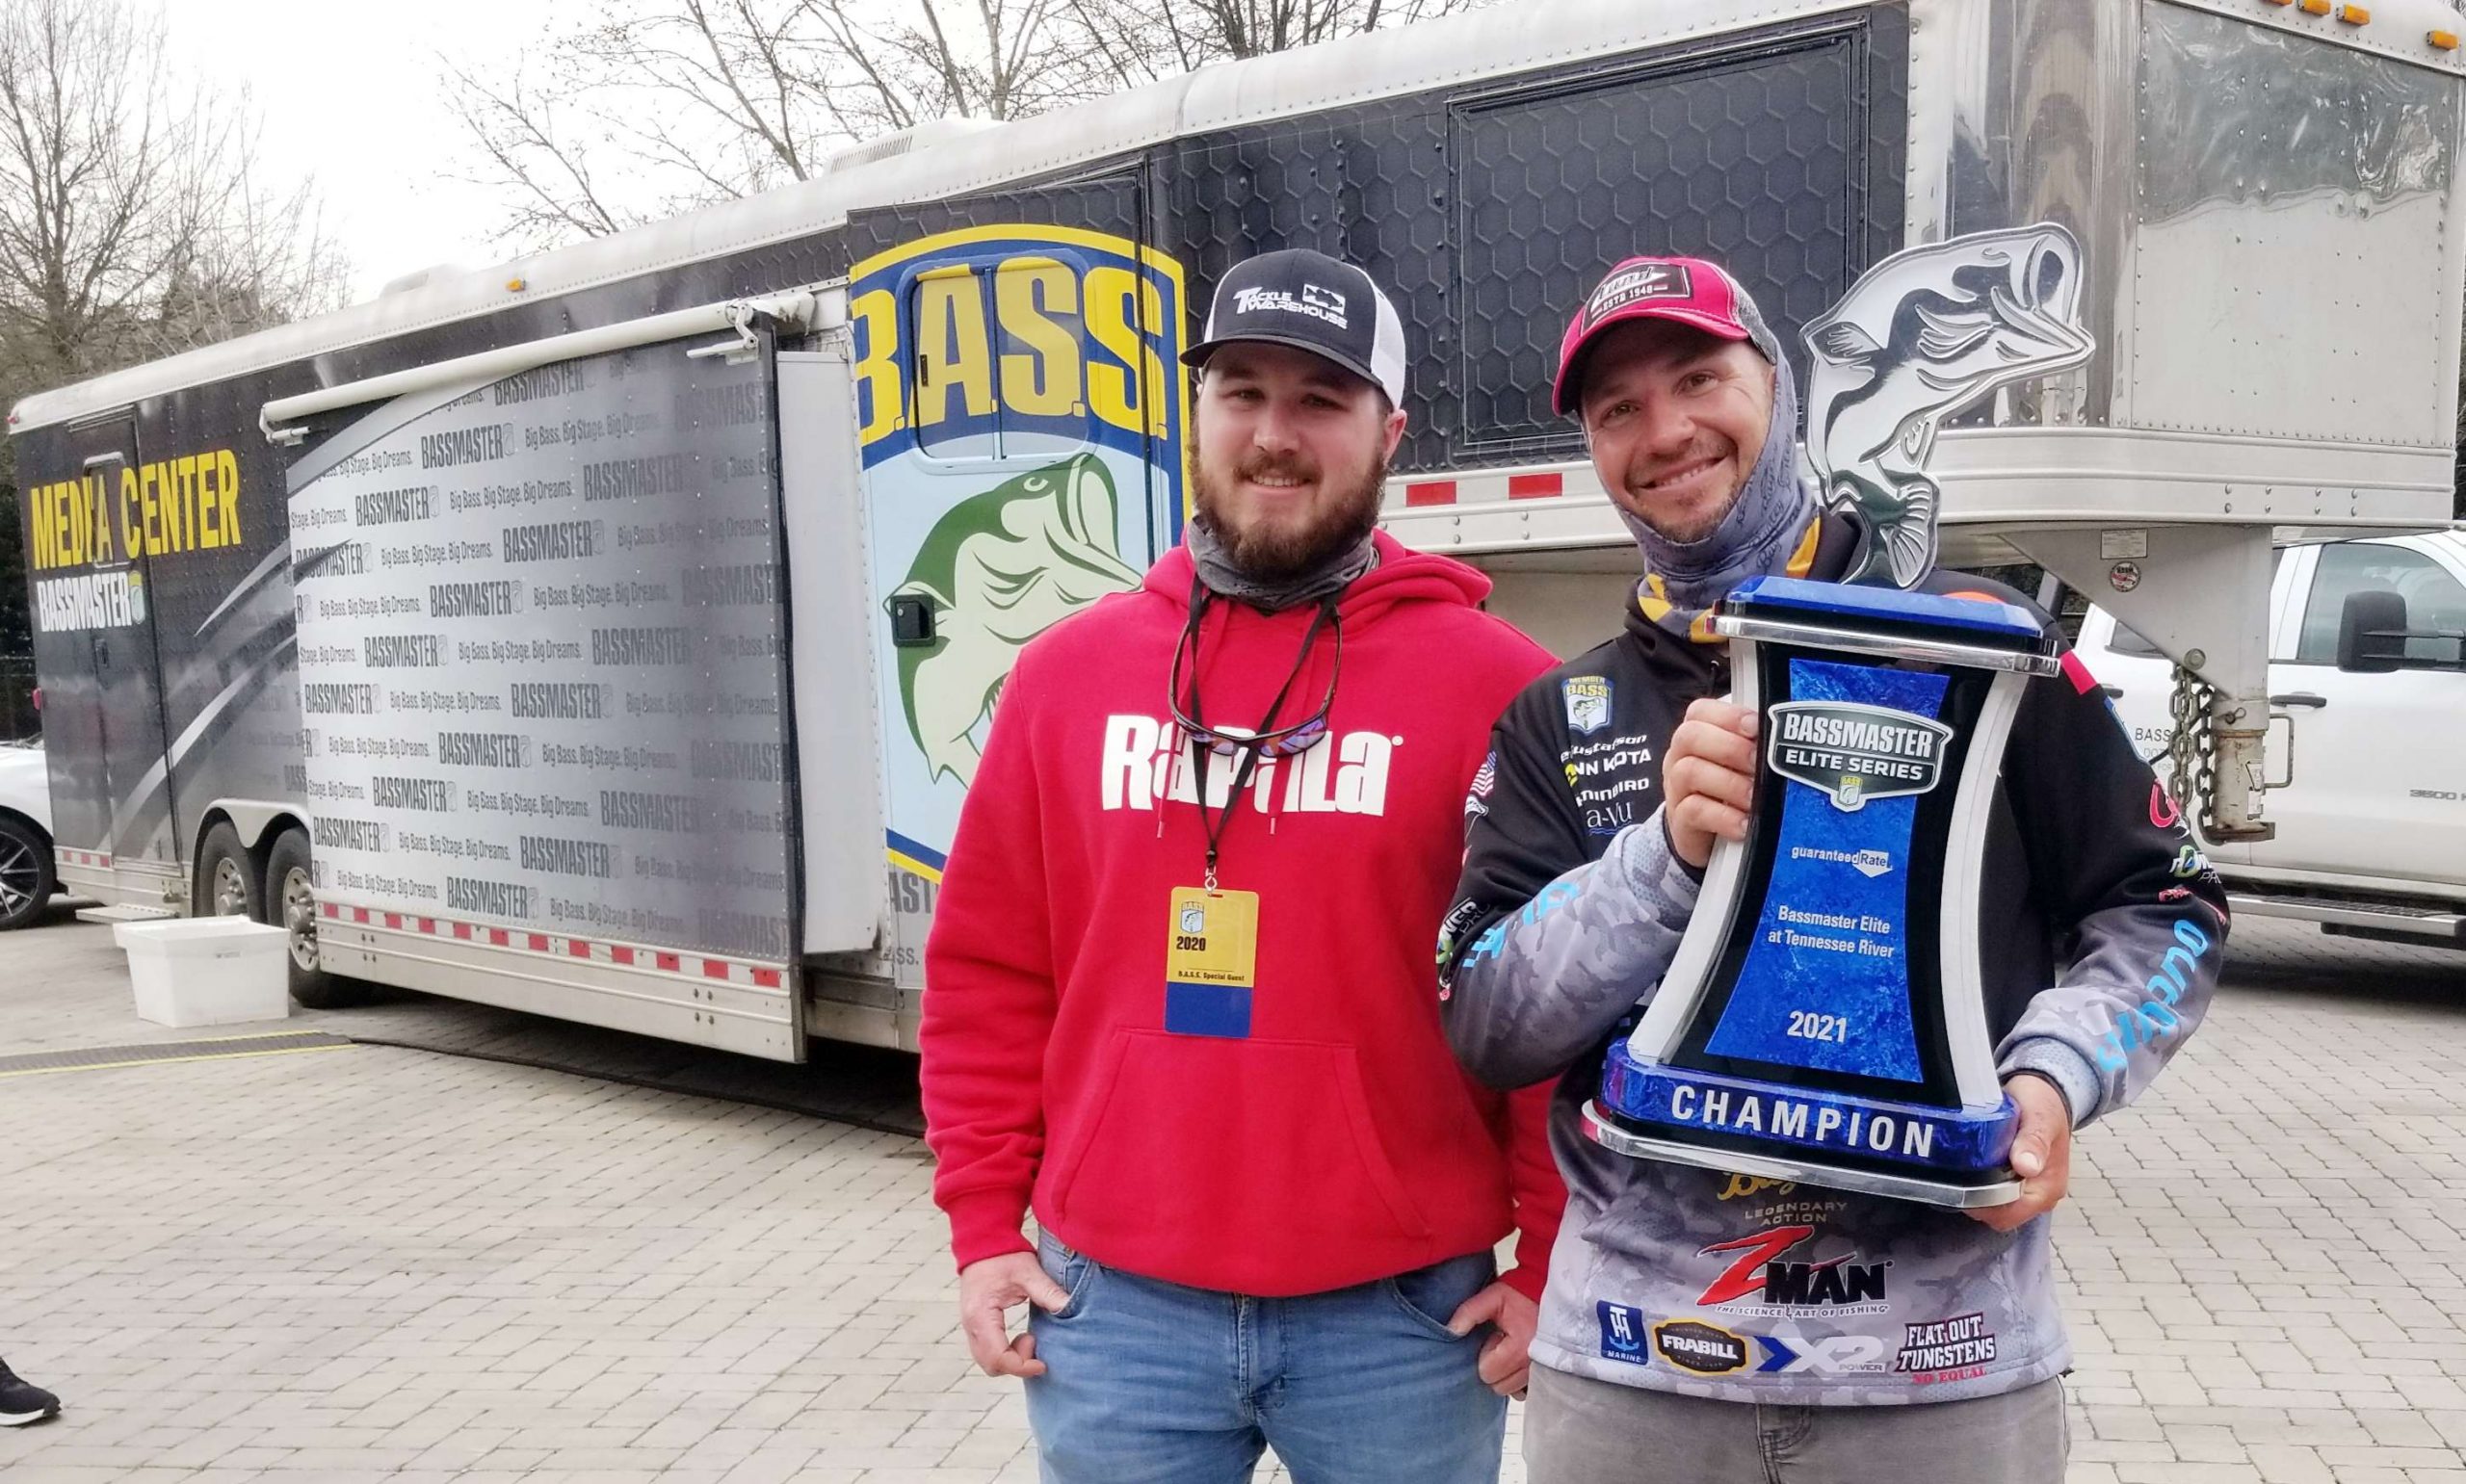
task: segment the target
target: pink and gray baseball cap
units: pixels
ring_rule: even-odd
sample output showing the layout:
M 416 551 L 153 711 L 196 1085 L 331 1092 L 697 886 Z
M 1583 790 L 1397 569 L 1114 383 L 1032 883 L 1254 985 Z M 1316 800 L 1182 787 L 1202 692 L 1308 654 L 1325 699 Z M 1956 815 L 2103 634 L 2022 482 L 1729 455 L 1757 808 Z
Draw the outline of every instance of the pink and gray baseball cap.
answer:
M 1581 396 L 1584 361 L 1603 334 L 1617 325 L 1642 320 L 1664 320 L 1685 325 L 1724 339 L 1749 342 L 1774 366 L 1783 364 L 1779 344 L 1747 292 L 1722 268 L 1700 258 L 1635 256 L 1618 263 L 1591 292 L 1564 333 L 1552 393 L 1552 409 L 1561 416 L 1575 413 Z

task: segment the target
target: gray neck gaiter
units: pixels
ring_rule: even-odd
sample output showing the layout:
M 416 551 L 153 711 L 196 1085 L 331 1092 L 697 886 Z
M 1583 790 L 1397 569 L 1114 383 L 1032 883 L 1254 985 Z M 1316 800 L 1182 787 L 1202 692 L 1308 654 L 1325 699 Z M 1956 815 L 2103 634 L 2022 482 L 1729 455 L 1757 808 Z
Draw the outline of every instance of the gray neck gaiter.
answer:
M 1339 552 L 1306 572 L 1272 582 L 1257 580 L 1235 565 L 1220 538 L 1207 524 L 1194 518 L 1186 526 L 1185 540 L 1199 579 L 1213 593 L 1272 612 L 1317 602 L 1337 594 L 1376 564 L 1375 533 L 1365 533 L 1356 544 Z

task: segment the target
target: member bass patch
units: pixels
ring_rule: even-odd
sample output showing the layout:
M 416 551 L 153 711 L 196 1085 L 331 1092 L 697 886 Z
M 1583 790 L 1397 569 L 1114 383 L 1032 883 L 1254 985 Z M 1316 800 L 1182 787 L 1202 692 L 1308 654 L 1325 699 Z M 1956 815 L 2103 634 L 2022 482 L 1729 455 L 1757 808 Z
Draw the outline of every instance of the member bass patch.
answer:
M 1588 735 L 1606 729 L 1612 722 L 1613 685 L 1607 676 L 1570 676 L 1562 681 L 1566 721 L 1570 731 L 1578 735 Z
M 1931 718 L 1890 708 L 1840 701 L 1796 701 L 1771 705 L 1767 763 L 1775 773 L 1823 792 L 1837 809 L 1854 813 L 1869 799 L 1928 793 L 1939 783 L 1952 728 Z

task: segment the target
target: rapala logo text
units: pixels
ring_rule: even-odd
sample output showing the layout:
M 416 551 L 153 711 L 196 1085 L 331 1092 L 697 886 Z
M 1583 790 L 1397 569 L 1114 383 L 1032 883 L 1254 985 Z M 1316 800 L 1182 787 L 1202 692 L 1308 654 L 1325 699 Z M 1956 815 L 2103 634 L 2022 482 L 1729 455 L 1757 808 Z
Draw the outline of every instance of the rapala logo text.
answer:
M 1393 750 L 1404 739 L 1374 731 L 1356 731 L 1334 736 L 1294 758 L 1260 760 L 1248 784 L 1254 808 L 1263 814 L 1325 812 L 1383 816 Z M 1174 725 L 1146 716 L 1115 715 L 1107 717 L 1100 767 L 1100 794 L 1103 809 L 1150 810 L 1160 797 L 1183 803 L 1196 803 L 1196 779 L 1190 749 Z M 1216 758 L 1208 768 L 1209 806 L 1221 807 L 1228 798 L 1239 759 Z

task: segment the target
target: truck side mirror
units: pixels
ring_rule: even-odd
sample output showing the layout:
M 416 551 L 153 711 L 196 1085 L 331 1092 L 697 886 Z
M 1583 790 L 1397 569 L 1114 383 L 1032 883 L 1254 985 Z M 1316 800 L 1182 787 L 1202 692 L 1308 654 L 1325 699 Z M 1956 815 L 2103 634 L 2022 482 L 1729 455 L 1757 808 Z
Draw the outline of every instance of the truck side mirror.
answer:
M 2404 663 L 2408 624 L 2407 605 L 2400 594 L 2383 590 L 2365 590 L 2348 593 L 2342 611 L 2336 649 L 2336 668 L 2348 672 L 2382 673 L 2399 670 Z

